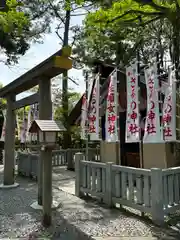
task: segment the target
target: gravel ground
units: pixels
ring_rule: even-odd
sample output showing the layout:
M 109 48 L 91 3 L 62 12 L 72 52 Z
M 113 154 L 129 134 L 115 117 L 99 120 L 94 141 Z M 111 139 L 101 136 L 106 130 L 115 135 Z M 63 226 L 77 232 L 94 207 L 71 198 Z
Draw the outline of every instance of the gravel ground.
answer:
M 123 213 L 114 209 L 107 209 L 103 206 L 98 205 L 96 202 L 83 200 L 76 197 L 75 196 L 59 190 L 59 185 L 67 184 L 67 181 L 58 181 L 57 172 L 53 182 L 53 191 L 54 199 L 60 203 L 60 207 L 55 211 L 53 211 L 53 223 L 51 227 L 46 230 L 41 227 L 41 211 L 34 211 L 30 206 L 37 198 L 37 184 L 34 182 L 25 178 L 16 178 L 20 185 L 18 188 L 9 190 L 0 190 L 0 239 L 6 238 L 40 239 L 81 240 L 92 239 L 90 236 L 94 239 L 99 239 L 96 237 L 103 237 L 104 240 L 107 236 L 118 237 L 117 239 L 123 239 L 120 237 L 129 237 L 127 240 L 131 237 L 146 237 L 150 240 L 152 236 L 158 239 L 170 240 L 173 239 L 180 239 L 180 236 L 174 231 L 153 226 L 150 222 L 146 222 L 139 218 L 131 214 Z M 2 181 L 2 172 L 0 172 L 0 181 Z
M 69 222 L 88 235 L 93 237 L 95 239 L 100 239 L 97 237 L 102 237 L 103 240 L 106 237 L 119 237 L 118 240 L 127 238 L 127 240 L 133 239 L 133 237 L 140 240 L 142 236 L 146 239 L 154 239 L 171 240 L 180 239 L 180 234 L 177 232 L 170 229 L 164 228 L 155 227 L 150 221 L 144 221 L 139 217 L 130 213 L 125 212 L 121 212 L 116 209 L 108 209 L 94 202 L 90 201 L 86 201 L 75 197 L 62 191 L 57 192 L 57 196 L 55 192 L 56 200 L 62 201 L 62 205 L 59 210 L 68 221 Z
M 30 206 L 37 198 L 37 184 L 26 178 L 17 178 L 17 182 L 20 183 L 20 187 L 13 189 L 8 189 L 0 190 L 0 239 L 15 239 L 13 238 L 22 239 L 52 239 L 69 240 L 90 239 L 86 235 L 82 233 L 77 229 L 69 224 L 63 217 L 59 212 L 53 211 L 53 222 L 52 226 L 48 229 L 44 229 L 41 225 L 41 211 L 37 211 L 33 210 Z M 0 171 L 0 183 L 2 180 L 2 171 Z

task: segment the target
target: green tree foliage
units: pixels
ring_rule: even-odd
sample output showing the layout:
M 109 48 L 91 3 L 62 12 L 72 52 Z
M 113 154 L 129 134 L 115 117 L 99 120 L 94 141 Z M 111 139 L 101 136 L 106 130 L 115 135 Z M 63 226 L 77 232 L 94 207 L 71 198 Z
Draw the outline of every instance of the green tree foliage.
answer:
M 63 116 L 64 116 L 63 112 L 62 101 L 62 92 L 63 91 L 59 90 L 54 94 L 54 101 L 55 115 L 55 119 L 58 120 L 62 121 L 64 124 L 65 126 L 66 124 L 66 123 Z M 69 104 L 68 109 L 69 113 L 68 111 L 68 115 L 72 110 L 80 98 L 81 96 L 81 94 L 73 91 L 71 90 L 69 90 L 68 93 L 68 100 L 69 98 L 68 104 Z
M 45 0 L 36 0 L 32 1 L 24 0 L 30 13 L 36 18 L 38 23 L 42 25 L 48 26 L 50 30 L 55 31 L 57 35 L 61 42 L 60 43 L 61 47 L 68 47 L 69 45 L 73 46 L 76 39 L 76 33 L 78 30 L 80 28 L 72 23 L 71 18 L 85 14 L 88 10 L 89 5 L 85 1 L 77 0 L 73 1 L 69 0 L 51 0 L 53 1 Z M 63 88 L 62 95 L 62 102 L 64 118 L 66 119 L 66 124 L 68 121 L 68 111 L 69 113 L 68 106 L 69 106 L 68 101 L 68 71 L 64 71 L 63 73 L 62 90 Z M 64 147 L 67 148 L 70 141 L 69 126 L 67 126 L 67 130 L 64 134 Z M 51 25 L 53 20 L 54 25 Z M 82 13 L 82 9 L 85 10 Z M 70 36 L 70 32 L 72 33 Z
M 6 0 L 6 8 L 0 11 L 0 39 L 1 53 L 1 57 L 0 61 L 7 63 L 5 64 L 17 63 L 18 57 L 25 54 L 29 47 L 32 41 L 40 39 L 42 37 L 42 33 L 46 32 L 47 28 L 44 22 L 44 25 L 38 25 L 36 20 L 36 16 L 31 13 L 27 7 L 25 2 L 20 4 L 15 0 Z
M 147 49 L 147 40 L 151 40 L 151 44 L 153 38 L 149 39 L 145 36 L 153 36 L 152 32 L 149 31 L 149 26 L 153 32 L 157 31 L 156 38 L 160 32 L 164 39 L 168 38 L 168 47 L 166 44 L 166 48 L 172 46 L 171 51 L 172 60 L 176 65 L 176 70 L 179 66 L 179 59 L 180 51 L 179 47 L 180 31 L 180 5 L 179 1 L 173 0 L 166 1 L 160 0 L 123 0 L 119 1 L 106 1 L 106 4 L 102 4 L 102 1 L 97 1 L 101 6 L 98 10 L 88 14 L 85 23 L 84 35 L 89 46 L 97 45 L 100 53 L 101 47 L 104 53 L 108 46 L 112 47 L 114 51 L 110 56 L 114 58 L 118 52 L 125 54 L 121 54 L 123 58 L 127 56 L 127 60 L 129 55 L 132 56 L 138 46 L 142 48 L 142 43 L 146 43 L 146 51 Z M 157 46 L 154 42 L 155 47 L 162 47 L 162 41 L 161 46 Z M 165 38 L 163 35 L 165 31 L 166 33 Z M 95 43 L 91 43 L 94 39 Z M 157 40 L 160 42 L 161 38 Z M 111 44 L 109 46 L 108 40 Z M 104 42 L 104 48 L 102 46 Z
M 55 111 L 54 118 L 57 120 L 63 121 L 62 122 L 66 128 L 67 126 L 67 122 L 65 118 L 64 117 L 64 110 L 62 104 L 62 92 L 61 90 L 57 90 L 54 97 L 54 105 Z M 74 90 L 69 90 L 68 93 L 68 114 L 69 114 L 76 104 L 80 98 L 81 96 L 81 94 L 73 91 Z M 80 142 L 80 130 L 78 126 L 74 126 L 69 129 L 71 134 L 72 142 L 72 144 L 76 142 Z
M 78 60 L 85 63 L 88 65 L 91 65 L 91 63 L 98 59 L 104 61 L 108 63 L 121 64 L 122 67 L 127 64 L 136 54 L 136 50 L 139 50 L 141 59 L 146 64 L 150 58 L 151 59 L 156 56 L 156 53 L 159 52 L 160 58 L 163 66 L 166 53 L 171 53 L 172 39 L 172 28 L 168 21 L 157 20 L 157 21 L 143 27 L 135 28 L 124 26 L 115 25 L 113 26 L 109 24 L 105 27 L 99 26 L 99 24 L 89 22 L 80 33 L 74 51 Z
M 6 99 L 2 98 L 0 98 L 0 110 L 4 110 L 6 107 Z M 3 85 L 0 81 L 0 88 L 4 87 L 3 86 Z

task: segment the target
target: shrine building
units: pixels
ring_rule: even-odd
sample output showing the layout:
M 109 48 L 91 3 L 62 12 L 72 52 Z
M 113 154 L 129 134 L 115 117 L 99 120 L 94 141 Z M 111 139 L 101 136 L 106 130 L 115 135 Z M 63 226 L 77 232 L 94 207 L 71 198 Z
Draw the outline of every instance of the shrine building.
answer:
M 101 62 L 96 62 L 93 73 L 95 77 L 99 70 L 101 71 L 101 76 L 100 83 L 102 87 L 100 91 L 101 99 L 101 109 L 100 113 L 101 117 L 101 131 L 100 152 L 100 157 L 102 162 L 113 162 L 120 165 L 135 167 L 140 167 L 140 143 L 126 143 L 125 140 L 126 114 L 126 107 L 127 103 L 126 98 L 126 74 L 122 71 L 118 71 L 118 78 L 119 82 L 118 86 L 119 96 L 119 123 L 120 131 L 119 135 L 120 143 L 110 143 L 105 141 L 105 101 L 107 96 L 108 86 L 108 78 L 111 73 L 115 67 L 106 64 Z M 177 142 L 171 142 L 169 143 L 147 143 L 143 144 L 143 167 L 146 168 L 167 168 L 176 166 L 180 166 L 180 150 L 180 144 Z M 140 124 L 143 129 L 146 115 L 146 88 L 144 74 L 144 67 L 141 67 L 140 73 L 140 80 L 139 84 L 140 90 L 140 111 L 141 119 Z M 71 126 L 76 125 L 80 125 L 81 117 L 81 110 L 83 95 L 71 112 L 69 116 L 69 123 Z M 161 96 L 163 100 L 164 90 L 167 86 L 168 74 L 162 71 L 162 75 L 159 79 L 160 84 L 162 87 L 162 92 Z M 176 128 L 180 130 L 180 118 L 177 116 L 180 116 L 180 105 L 177 104 L 177 108 L 176 112 L 177 118 Z M 177 93 L 177 102 L 180 102 L 180 97 Z M 177 137 L 180 137 L 180 131 L 177 130 Z M 160 104 L 160 113 L 162 110 L 162 104 Z M 143 138 L 143 130 L 141 135 Z

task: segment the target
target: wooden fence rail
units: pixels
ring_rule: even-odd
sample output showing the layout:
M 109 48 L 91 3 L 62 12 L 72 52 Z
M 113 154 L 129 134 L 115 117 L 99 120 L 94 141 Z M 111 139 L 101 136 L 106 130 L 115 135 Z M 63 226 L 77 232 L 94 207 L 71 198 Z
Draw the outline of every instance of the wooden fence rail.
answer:
M 18 172 L 21 176 L 22 175 L 30 177 L 37 178 L 38 168 L 38 164 L 39 154 L 38 152 L 34 153 L 30 152 L 18 152 L 17 157 Z M 72 162 L 74 167 L 75 154 L 78 152 L 81 152 L 84 156 L 85 154 L 85 149 L 62 149 L 60 150 L 54 150 L 52 153 L 52 163 L 53 167 L 60 166 L 64 166 L 68 165 L 68 162 Z M 90 148 L 89 151 L 89 159 L 98 161 L 99 159 L 99 153 L 97 149 Z
M 136 209 L 143 213 L 147 213 L 151 215 L 154 222 L 159 225 L 164 224 L 164 217 L 169 213 L 173 213 L 180 208 L 180 167 L 167 169 L 151 168 L 153 169 L 141 169 L 116 165 L 112 163 L 100 163 L 89 161 L 85 161 L 82 153 L 77 153 L 75 159 L 75 165 L 76 177 L 75 190 L 76 196 L 89 195 L 100 199 L 110 207 L 115 206 L 118 204 Z

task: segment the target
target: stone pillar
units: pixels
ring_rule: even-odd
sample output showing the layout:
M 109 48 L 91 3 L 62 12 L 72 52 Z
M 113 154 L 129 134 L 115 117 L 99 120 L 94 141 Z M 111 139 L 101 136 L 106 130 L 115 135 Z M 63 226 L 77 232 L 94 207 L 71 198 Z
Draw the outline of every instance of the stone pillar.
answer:
M 121 160 L 120 143 L 116 142 L 118 143 L 111 143 L 103 141 L 101 141 L 100 144 L 100 148 L 101 162 L 105 162 L 105 163 L 109 162 L 113 162 L 113 164 L 117 164 L 117 165 L 121 164 Z
M 52 217 L 51 211 L 52 203 L 52 150 L 48 149 L 45 152 L 44 150 L 43 161 L 43 224 L 45 227 L 49 227 L 51 225 Z
M 4 147 L 5 151 L 4 170 L 4 187 L 15 187 L 19 185 L 17 183 L 16 185 L 14 181 L 15 161 L 15 118 L 15 114 L 13 109 L 13 105 L 15 101 L 15 95 L 9 95 L 7 98 L 7 107 L 6 120 L 5 139 L 5 145 Z M 1 187 L 3 187 L 2 184 Z
M 46 151 L 40 151 L 39 168 L 39 173 L 38 177 L 39 177 L 38 198 L 39 204 L 43 204 L 43 225 L 48 227 L 51 223 L 51 216 L 52 194 L 52 150 L 48 150 Z M 51 90 L 51 79 L 45 79 L 39 80 L 39 119 L 42 120 L 51 120 L 52 118 L 52 111 Z
M 146 169 L 153 168 L 165 168 L 167 167 L 166 154 L 166 144 L 164 143 L 147 143 L 143 144 L 143 162 L 144 168 L 148 168 Z
M 42 120 L 51 120 L 52 118 L 52 111 L 51 92 L 51 80 L 49 79 L 41 79 L 39 82 L 39 119 Z M 42 205 L 43 203 L 43 187 L 42 189 L 43 183 L 43 160 L 45 160 L 46 156 L 45 157 L 46 153 L 44 151 L 40 151 L 40 156 L 38 164 L 38 205 Z
M 147 144 L 143 144 L 143 158 L 144 168 L 162 168 L 160 169 L 166 168 L 175 167 L 179 165 L 173 154 L 170 143 L 145 143 Z M 158 159 L 157 157 L 158 155 Z

